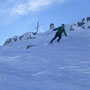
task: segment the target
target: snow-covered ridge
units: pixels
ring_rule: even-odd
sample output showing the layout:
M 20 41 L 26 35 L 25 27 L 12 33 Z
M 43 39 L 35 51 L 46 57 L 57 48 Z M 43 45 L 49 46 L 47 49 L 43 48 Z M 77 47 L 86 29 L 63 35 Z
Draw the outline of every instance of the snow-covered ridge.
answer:
M 15 36 L 10 38 L 5 41 L 4 45 L 10 45 L 15 42 L 25 40 L 31 39 L 35 39 L 35 37 L 36 33 L 30 32 L 28 32 L 20 36 Z
M 36 38 L 36 36 L 39 36 L 39 40 L 45 37 L 42 37 L 43 36 L 43 34 L 45 34 L 45 33 L 42 34 L 42 33 L 41 34 L 37 34 L 33 32 L 28 32 L 20 36 L 14 36 L 14 37 L 12 37 L 6 40 L 5 42 L 4 45 L 12 45 L 12 43 L 18 42 L 17 41 L 25 41 L 25 40 L 31 40 Z M 66 26 L 66 30 L 68 30 L 68 31 L 79 30 L 80 31 L 80 30 L 84 30 L 85 29 L 87 30 L 87 29 L 90 29 L 90 16 L 86 18 L 83 18 L 82 20 L 76 23 L 74 23 L 70 25 L 65 25 Z M 55 28 L 55 26 L 53 26 L 53 24 L 50 25 L 50 27 L 51 29 L 48 31 L 46 33 L 48 34 L 48 33 L 51 33 L 54 27 Z M 41 36 L 42 38 L 40 38 Z M 46 36 L 47 37 L 47 36 Z
M 20 41 L 24 41 L 36 39 L 36 37 L 39 37 L 39 41 L 38 39 L 39 42 L 42 38 L 44 33 L 44 35 L 47 33 L 47 34 L 51 33 L 54 28 L 55 28 L 54 25 L 55 24 L 50 24 L 50 29 L 46 32 L 43 33 L 29 32 L 26 33 L 20 36 L 15 36 L 10 38 L 5 41 L 4 46 L 9 45 L 11 45 L 16 42 Z
M 85 18 L 84 18 L 80 21 L 71 25 L 70 24 L 70 28 L 71 32 L 73 30 L 81 30 L 86 29 L 90 29 L 90 16 L 89 16 Z

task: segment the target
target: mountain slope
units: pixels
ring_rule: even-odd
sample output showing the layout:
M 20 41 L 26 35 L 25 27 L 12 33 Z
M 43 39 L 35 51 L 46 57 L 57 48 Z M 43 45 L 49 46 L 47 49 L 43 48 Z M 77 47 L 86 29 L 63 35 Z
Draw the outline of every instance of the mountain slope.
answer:
M 70 29 L 71 31 L 74 30 L 80 30 L 89 29 L 90 31 L 90 16 L 89 16 L 85 18 L 84 18 L 78 22 L 76 23 L 72 23 L 74 24 L 70 25 Z
M 45 33 L 37 35 L 35 39 L 33 39 L 22 41 L 18 41 L 9 46 L 6 45 L 0 48 L 0 89 L 3 90 L 89 90 L 90 88 L 90 30 L 81 30 L 77 31 L 72 31 L 74 32 L 67 31 L 68 36 L 71 36 L 69 37 L 63 37 L 61 41 L 58 44 L 55 40 L 52 45 L 48 45 L 49 41 L 52 39 L 55 34 L 55 32 L 52 32 L 54 33 L 48 35 Z M 25 48 L 29 45 L 34 45 L 34 46 L 28 49 Z

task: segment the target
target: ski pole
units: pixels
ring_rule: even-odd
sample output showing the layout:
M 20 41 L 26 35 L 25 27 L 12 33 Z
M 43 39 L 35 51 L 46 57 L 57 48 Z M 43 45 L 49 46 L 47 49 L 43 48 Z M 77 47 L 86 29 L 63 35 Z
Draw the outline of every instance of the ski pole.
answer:
M 52 32 L 47 34 L 48 37 L 53 31 Z

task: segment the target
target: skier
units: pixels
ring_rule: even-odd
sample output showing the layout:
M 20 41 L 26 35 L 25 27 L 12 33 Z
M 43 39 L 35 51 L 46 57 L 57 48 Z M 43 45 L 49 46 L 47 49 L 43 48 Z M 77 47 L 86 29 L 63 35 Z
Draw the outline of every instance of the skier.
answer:
M 54 29 L 53 31 L 56 31 L 57 30 L 56 34 L 52 40 L 49 42 L 51 43 L 58 37 L 59 37 L 57 41 L 58 43 L 62 37 L 63 32 L 65 36 L 67 36 L 64 25 L 63 23 L 62 26 Z

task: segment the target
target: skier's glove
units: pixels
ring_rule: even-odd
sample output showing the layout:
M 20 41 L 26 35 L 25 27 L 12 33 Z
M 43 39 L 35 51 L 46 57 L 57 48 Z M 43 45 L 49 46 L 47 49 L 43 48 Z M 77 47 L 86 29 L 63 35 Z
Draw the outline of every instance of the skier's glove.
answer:
M 53 29 L 53 31 L 56 31 L 58 29 Z

